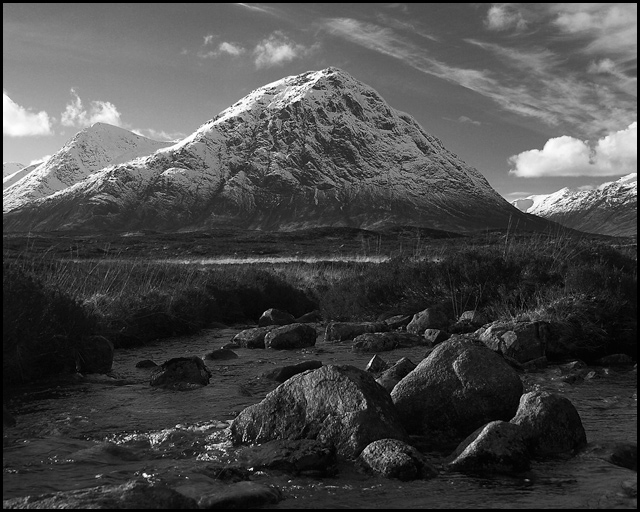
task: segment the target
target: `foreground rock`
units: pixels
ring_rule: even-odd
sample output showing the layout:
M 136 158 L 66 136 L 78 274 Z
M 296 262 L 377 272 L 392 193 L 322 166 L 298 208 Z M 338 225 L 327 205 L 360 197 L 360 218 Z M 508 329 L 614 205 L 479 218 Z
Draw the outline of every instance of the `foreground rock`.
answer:
M 484 346 L 467 341 L 460 341 L 453 337 L 439 345 L 393 388 L 391 397 L 409 434 L 440 437 L 444 439 L 461 440 L 479 427 L 493 420 L 510 420 L 517 411 L 523 386 L 516 372 L 506 363 L 502 357 Z
M 526 471 L 530 468 L 529 452 L 523 431 L 519 426 L 503 421 L 493 421 L 477 430 L 464 440 L 448 459 L 447 468 L 455 471 L 477 473 L 496 472 L 509 474 Z
M 404 481 L 433 478 L 438 475 L 438 470 L 419 452 L 414 447 L 396 439 L 382 439 L 373 442 L 366 447 L 358 457 L 358 461 L 364 468 L 387 478 L 394 478 Z
M 315 370 L 294 376 L 267 395 L 264 400 L 241 411 L 230 427 L 230 437 L 235 444 L 250 443 L 262 443 L 276 439 L 313 439 L 335 447 L 339 456 L 354 458 L 371 442 L 384 438 L 408 439 L 406 432 L 387 392 L 377 384 L 369 373 L 349 365 L 327 365 Z
M 579 415 L 574 406 L 567 398 L 544 391 L 534 391 L 522 395 L 517 413 L 510 422 L 521 427 L 530 450 L 533 455 L 540 456 L 554 455 L 569 452 L 585 446 L 587 442 L 586 434 Z
M 307 324 L 299 324 L 295 323 L 288 325 L 277 327 L 267 333 L 264 339 L 265 348 L 284 350 L 310 347 L 315 346 L 317 335 L 316 329 L 312 326 Z
M 159 387 L 178 390 L 186 390 L 193 389 L 208 385 L 211 377 L 211 373 L 200 357 L 188 357 L 174 358 L 167 361 L 151 373 L 150 386 Z
M 390 331 L 387 322 L 332 322 L 327 325 L 324 338 L 326 342 L 337 342 L 347 340 L 351 340 L 357 336 L 365 333 L 384 332 Z
M 131 481 L 121 485 L 108 485 L 73 491 L 65 491 L 37 496 L 30 496 L 3 500 L 3 509 L 163 509 L 194 509 L 199 507 L 196 501 L 162 485 L 153 485 L 145 482 Z

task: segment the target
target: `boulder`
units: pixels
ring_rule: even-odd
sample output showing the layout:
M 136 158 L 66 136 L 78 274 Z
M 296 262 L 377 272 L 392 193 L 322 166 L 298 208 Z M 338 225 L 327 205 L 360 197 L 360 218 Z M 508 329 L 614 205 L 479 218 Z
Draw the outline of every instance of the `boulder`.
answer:
M 505 473 L 510 474 L 530 470 L 530 462 L 527 444 L 522 430 L 519 426 L 503 421 L 493 421 L 479 428 L 464 440 L 447 460 L 446 465 L 447 469 L 462 472 L 482 473 L 491 472 Z
M 433 478 L 438 475 L 438 471 L 418 450 L 404 442 L 396 439 L 381 439 L 368 444 L 357 459 L 361 466 L 386 478 L 394 478 L 404 481 Z
M 274 469 L 283 471 L 293 474 L 308 473 L 324 476 L 330 476 L 334 474 L 337 461 L 335 450 L 332 446 L 328 446 L 315 440 L 303 439 L 296 440 L 278 439 L 255 446 L 247 447 L 241 450 L 238 455 L 240 463 L 255 470 L 260 469 Z
M 110 371 L 112 367 L 114 352 L 114 346 L 112 342 L 103 336 L 95 335 L 83 339 L 76 351 L 76 370 L 81 373 L 106 373 Z
M 304 361 L 298 364 L 275 368 L 262 374 L 263 377 L 269 379 L 277 381 L 281 383 L 296 375 L 305 371 L 319 368 L 322 366 L 322 362 L 317 360 L 312 360 L 310 361 Z
M 232 350 L 223 348 L 219 348 L 209 352 L 204 356 L 204 360 L 226 360 L 235 359 L 239 356 L 234 352 Z
M 162 485 L 138 481 L 130 481 L 120 485 L 108 485 L 78 490 L 49 493 L 37 496 L 28 496 L 3 500 L 3 509 L 68 509 L 72 508 L 79 509 L 194 509 L 199 507 L 196 501 Z
M 262 327 L 274 325 L 278 326 L 287 325 L 295 322 L 295 317 L 289 313 L 273 308 L 264 311 L 258 321 L 258 326 Z
M 155 368 L 158 366 L 154 361 L 147 359 L 139 361 L 138 361 L 135 366 L 137 368 Z
M 276 327 L 267 333 L 264 338 L 265 348 L 278 349 L 295 349 L 315 346 L 317 335 L 315 327 L 305 324 L 292 324 Z
M 237 344 L 241 347 L 250 349 L 261 348 L 265 348 L 265 336 L 276 327 L 274 326 L 268 326 L 266 327 L 261 327 L 246 329 L 237 334 L 232 338 L 232 342 Z
M 327 326 L 325 332 L 325 342 L 337 342 L 347 340 L 351 340 L 361 334 L 377 332 L 385 332 L 389 331 L 389 326 L 384 322 L 330 322 Z
M 548 322 L 533 322 L 515 321 L 507 322 L 497 321 L 488 325 L 478 338 L 489 348 L 513 359 L 520 363 L 524 363 L 544 356 L 546 352 L 546 347 L 550 337 L 550 330 Z
M 335 446 L 338 455 L 354 459 L 370 442 L 384 438 L 408 439 L 406 432 L 387 392 L 377 384 L 369 373 L 349 365 L 326 365 L 316 370 L 295 375 L 271 392 L 259 403 L 248 407 L 239 413 L 230 426 L 230 437 L 234 444 L 262 443 L 276 439 L 314 439 L 326 444 Z
M 569 452 L 585 446 L 587 442 L 586 434 L 579 415 L 572 403 L 564 397 L 544 391 L 533 391 L 522 395 L 517 412 L 511 421 L 514 425 L 519 425 L 523 430 L 526 440 L 533 455 L 540 456 L 552 455 Z
M 322 321 L 322 316 L 319 310 L 314 310 L 299 317 L 295 319 L 294 323 L 314 323 Z
M 392 389 L 391 396 L 408 432 L 419 435 L 437 435 L 444 439 L 461 440 L 479 427 L 493 420 L 510 420 L 516 412 L 523 389 L 523 385 L 518 375 L 499 355 L 482 345 L 468 341 L 451 338 L 435 347 L 427 358 L 423 360 Z
M 210 494 L 205 494 L 198 499 L 197 506 L 192 508 L 209 509 L 246 509 L 261 508 L 266 505 L 275 504 L 283 499 L 282 493 L 277 487 L 249 481 L 242 481 L 230 484 L 220 491 L 216 491 Z
M 183 357 L 170 359 L 164 363 L 151 373 L 150 385 L 156 387 L 161 387 L 170 389 L 183 390 L 193 389 L 204 386 L 208 384 L 211 376 L 211 373 L 200 357 L 192 356 L 194 357 Z
M 580 455 L 583 456 L 590 456 L 604 460 L 612 464 L 632 470 L 637 472 L 637 443 L 623 442 L 604 442 L 602 443 L 590 443 Z
M 448 333 L 439 329 L 425 329 L 423 336 L 427 343 L 431 346 L 433 346 L 447 340 L 450 336 Z
M 420 335 L 423 335 L 426 329 L 441 329 L 446 327 L 449 323 L 449 319 L 445 313 L 440 308 L 434 307 L 430 307 L 413 315 L 412 319 L 409 323 L 406 328 L 408 332 Z
M 383 320 L 387 325 L 390 330 L 405 329 L 409 322 L 411 321 L 412 317 L 411 315 L 395 315 L 390 317 Z
M 370 360 L 365 367 L 365 371 L 373 373 L 379 373 L 384 371 L 389 368 L 389 364 L 386 361 L 376 354 Z
M 482 326 L 489 322 L 487 318 L 483 313 L 475 310 L 469 310 L 463 312 L 458 319 L 458 322 L 464 322 L 468 323 L 477 328 Z
M 404 357 L 399 360 L 390 368 L 384 371 L 376 380 L 376 382 L 386 389 L 390 393 L 397 383 L 401 380 L 408 374 L 416 368 L 416 365 L 406 357 Z
M 394 332 L 385 332 L 383 333 L 368 333 L 359 335 L 354 338 L 352 348 L 352 352 L 380 352 L 393 350 L 399 345 L 400 333 Z

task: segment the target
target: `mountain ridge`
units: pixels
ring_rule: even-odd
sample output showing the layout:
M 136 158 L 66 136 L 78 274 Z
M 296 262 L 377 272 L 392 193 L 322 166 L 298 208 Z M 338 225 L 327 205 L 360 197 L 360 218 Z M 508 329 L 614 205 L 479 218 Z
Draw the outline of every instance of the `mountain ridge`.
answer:
M 129 161 L 103 167 L 50 194 L 18 204 L 17 198 L 6 207 L 2 222 L 5 230 L 105 229 L 110 230 L 154 229 L 171 230 L 203 229 L 225 224 L 254 229 L 300 229 L 318 226 L 346 226 L 375 229 L 393 225 L 412 225 L 457 232 L 490 228 L 505 228 L 515 220 L 530 229 L 549 229 L 548 221 L 518 211 L 492 188 L 482 174 L 446 149 L 439 139 L 425 132 L 410 115 L 393 109 L 371 88 L 336 67 L 283 78 L 258 88 L 199 127 L 186 138 Z M 18 190 L 15 185 L 4 192 L 5 198 Z

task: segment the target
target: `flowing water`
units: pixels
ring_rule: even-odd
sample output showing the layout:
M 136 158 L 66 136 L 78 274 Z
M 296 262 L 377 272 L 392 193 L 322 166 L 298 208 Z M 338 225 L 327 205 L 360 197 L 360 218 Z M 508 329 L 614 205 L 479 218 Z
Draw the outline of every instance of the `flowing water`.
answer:
M 287 351 L 235 349 L 238 359 L 206 362 L 213 374 L 210 385 L 192 391 L 172 391 L 149 387 L 150 370 L 135 368 L 136 361 L 151 359 L 160 364 L 170 358 L 204 354 L 227 343 L 240 329 L 210 329 L 196 336 L 169 339 L 139 348 L 117 350 L 110 376 L 93 376 L 56 386 L 31 386 L 16 390 L 4 400 L 18 424 L 3 431 L 3 499 L 119 483 L 134 479 L 161 482 L 193 498 L 224 484 L 212 478 L 203 468 L 234 462 L 234 450 L 225 438 L 225 429 L 240 410 L 259 401 L 278 384 L 260 377 L 269 369 L 306 360 L 319 360 L 326 364 L 350 364 L 363 369 L 372 355 L 351 353 L 350 343 L 324 344 L 321 335 L 315 348 Z M 637 480 L 637 473 L 593 456 L 582 455 L 569 459 L 534 461 L 530 473 L 510 476 L 491 475 L 473 476 L 445 472 L 429 481 L 403 482 L 362 474 L 352 465 L 342 464 L 336 476 L 325 478 L 295 477 L 274 471 L 254 471 L 252 481 L 277 485 L 286 497 L 272 508 L 635 508 L 635 502 L 624 489 Z M 561 381 L 559 367 L 548 367 L 544 371 L 522 375 L 526 390 L 545 389 L 568 397 L 578 409 L 590 443 L 637 442 L 637 417 L 636 372 L 632 369 L 597 368 L 597 377 L 572 386 Z M 415 364 L 424 357 L 425 347 L 410 347 L 379 354 L 389 363 L 407 355 Z M 442 462 L 442 454 L 430 454 L 434 463 Z

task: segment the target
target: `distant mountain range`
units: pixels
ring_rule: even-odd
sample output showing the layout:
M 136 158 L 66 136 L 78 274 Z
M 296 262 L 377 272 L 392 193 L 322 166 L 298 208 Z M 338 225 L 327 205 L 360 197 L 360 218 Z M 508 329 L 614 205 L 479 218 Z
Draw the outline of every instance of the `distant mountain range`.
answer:
M 556 222 L 563 225 L 583 232 L 616 236 L 637 236 L 637 173 L 632 173 L 613 182 L 604 183 L 596 189 L 577 191 L 564 188 L 554 193 L 545 195 L 532 195 L 512 202 L 513 205 L 524 211 Z
M 258 88 L 177 143 L 153 141 L 114 126 L 98 123 L 80 132 L 57 153 L 3 190 L 3 231 L 99 230 L 116 231 L 147 229 L 166 231 L 199 230 L 221 225 L 268 230 L 286 230 L 327 226 L 343 226 L 372 229 L 405 225 L 459 232 L 505 228 L 516 225 L 523 229 L 542 231 L 557 227 L 546 220 L 520 211 L 500 196 L 479 172 L 446 149 L 437 138 L 426 133 L 411 116 L 390 107 L 376 91 L 335 67 L 288 77 Z

